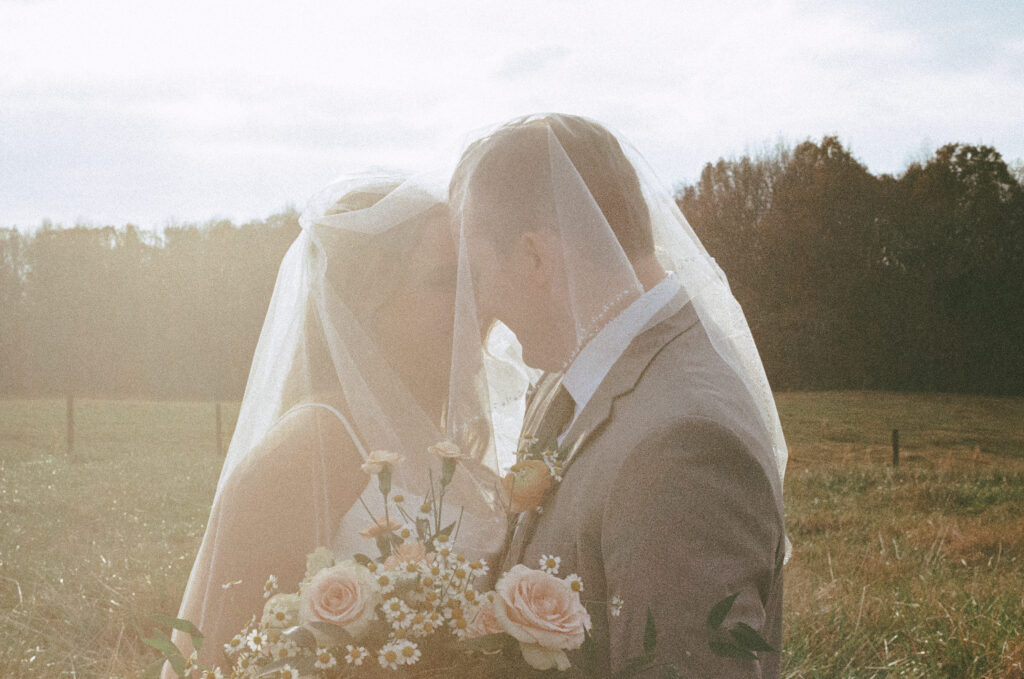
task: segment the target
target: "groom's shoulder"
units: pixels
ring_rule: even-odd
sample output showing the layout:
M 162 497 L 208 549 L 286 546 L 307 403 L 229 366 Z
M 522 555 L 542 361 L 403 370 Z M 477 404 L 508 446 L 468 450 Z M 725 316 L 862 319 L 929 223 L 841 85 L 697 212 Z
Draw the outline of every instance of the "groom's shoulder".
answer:
M 691 307 L 687 305 L 672 317 L 663 322 L 665 327 L 652 329 L 661 332 L 669 339 L 649 357 L 630 395 L 631 405 L 671 418 L 698 417 L 714 420 L 756 417 L 756 409 L 748 390 L 736 373 L 719 355 Z
M 655 439 L 693 443 L 685 448 L 697 454 L 701 441 L 714 441 L 716 450 L 736 450 L 737 455 L 758 461 L 757 467 L 769 469 L 772 459 L 770 438 L 748 389 L 732 368 L 718 354 L 700 323 L 688 318 L 689 306 L 666 321 L 667 327 L 661 329 L 668 339 L 648 360 L 632 389 L 615 401 L 609 426 L 620 433 L 612 438 L 630 448 Z

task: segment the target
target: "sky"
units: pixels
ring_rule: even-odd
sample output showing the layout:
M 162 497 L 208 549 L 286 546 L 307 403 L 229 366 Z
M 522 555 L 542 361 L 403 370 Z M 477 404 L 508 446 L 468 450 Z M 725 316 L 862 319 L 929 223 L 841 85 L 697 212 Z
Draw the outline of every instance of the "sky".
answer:
M 450 170 L 463 146 L 488 126 L 531 111 L 580 113 L 605 123 L 637 147 L 669 188 L 696 179 L 705 163 L 835 134 L 872 173 L 897 173 L 949 141 L 992 145 L 1012 164 L 1024 160 L 1024 1 L 942 0 L 749 1 L 457 0 L 346 0 L 118 2 L 107 0 L 0 0 L 0 226 L 31 230 L 47 219 L 62 225 L 134 225 L 156 229 L 172 223 L 263 218 L 292 205 L 300 210 L 309 196 L 338 175 L 367 169 Z

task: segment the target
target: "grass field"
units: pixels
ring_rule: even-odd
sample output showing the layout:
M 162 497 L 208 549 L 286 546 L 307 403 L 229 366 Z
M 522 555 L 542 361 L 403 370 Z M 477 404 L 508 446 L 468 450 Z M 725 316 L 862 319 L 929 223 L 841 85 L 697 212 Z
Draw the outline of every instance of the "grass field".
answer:
M 784 677 L 1023 677 L 1024 647 L 1024 399 L 842 392 L 783 394 L 777 399 L 792 454 L 787 475 L 787 522 L 796 552 L 786 571 Z M 70 460 L 64 449 L 64 404 L 56 400 L 0 401 L 0 677 L 132 677 L 154 656 L 139 640 L 150 631 L 149 613 L 174 613 L 201 535 L 220 465 L 215 449 L 213 404 L 79 401 L 76 410 L 76 455 Z M 900 428 L 901 466 L 891 468 L 891 429 Z M 234 408 L 225 409 L 227 423 L 234 421 Z

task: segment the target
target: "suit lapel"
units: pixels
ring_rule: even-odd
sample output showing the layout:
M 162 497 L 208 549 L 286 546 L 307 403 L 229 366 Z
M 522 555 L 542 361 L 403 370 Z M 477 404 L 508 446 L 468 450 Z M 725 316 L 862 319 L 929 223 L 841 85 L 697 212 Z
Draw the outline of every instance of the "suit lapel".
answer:
M 613 403 L 620 396 L 632 390 L 636 385 L 646 368 L 661 349 L 674 339 L 697 323 L 697 316 L 685 293 L 680 293 L 653 318 L 630 344 L 622 355 L 614 364 L 592 397 L 566 433 L 564 440 L 569 449 L 563 467 L 567 469 L 568 465 L 585 445 L 587 439 L 609 418 Z
M 608 419 L 615 399 L 633 389 L 648 365 L 663 347 L 697 323 L 697 315 L 684 293 L 675 298 L 650 321 L 613 366 L 595 393 L 567 432 L 564 441 L 569 447 L 563 462 L 563 475 L 567 472 L 570 464 L 584 447 L 591 434 Z M 521 563 L 526 548 L 534 534 L 541 515 L 532 509 L 523 514 L 509 539 L 502 570 L 506 570 L 516 563 Z M 537 395 L 542 400 L 534 403 L 533 418 L 542 419 L 546 405 L 544 396 L 560 384 L 561 376 L 557 374 L 545 382 Z

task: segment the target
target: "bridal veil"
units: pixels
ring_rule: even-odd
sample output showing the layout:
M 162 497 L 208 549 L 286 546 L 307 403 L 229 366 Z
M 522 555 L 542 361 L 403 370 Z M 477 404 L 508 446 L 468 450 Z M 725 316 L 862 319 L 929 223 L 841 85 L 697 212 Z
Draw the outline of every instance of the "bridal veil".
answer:
M 427 448 L 453 435 L 445 431 L 444 419 L 460 421 L 458 442 L 465 457 L 446 493 L 447 520 L 460 520 L 458 543 L 468 553 L 495 550 L 503 532 L 504 516 L 495 496 L 497 462 L 488 396 L 472 401 L 460 400 L 458 417 L 448 411 L 456 267 L 444 190 L 426 180 L 372 174 L 339 180 L 312 198 L 300 219 L 301 231 L 283 259 L 255 353 L 236 426 L 219 479 L 206 532 L 190 576 L 179 616 L 193 621 L 208 638 L 200 658 L 207 665 L 223 663 L 222 645 L 262 609 L 264 583 L 274 574 L 282 591 L 295 591 L 304 571 L 306 554 L 324 545 L 345 559 L 358 552 L 374 554 L 374 544 L 357 533 L 385 513 L 380 493 L 359 466 L 370 450 L 390 450 L 406 458 L 394 469 L 390 502 L 403 495 L 412 515 L 440 467 Z M 483 359 L 460 361 L 460 378 L 481 382 L 467 371 L 484 369 Z M 178 634 L 174 640 L 187 652 L 188 640 Z M 401 514 L 391 505 L 391 517 Z

